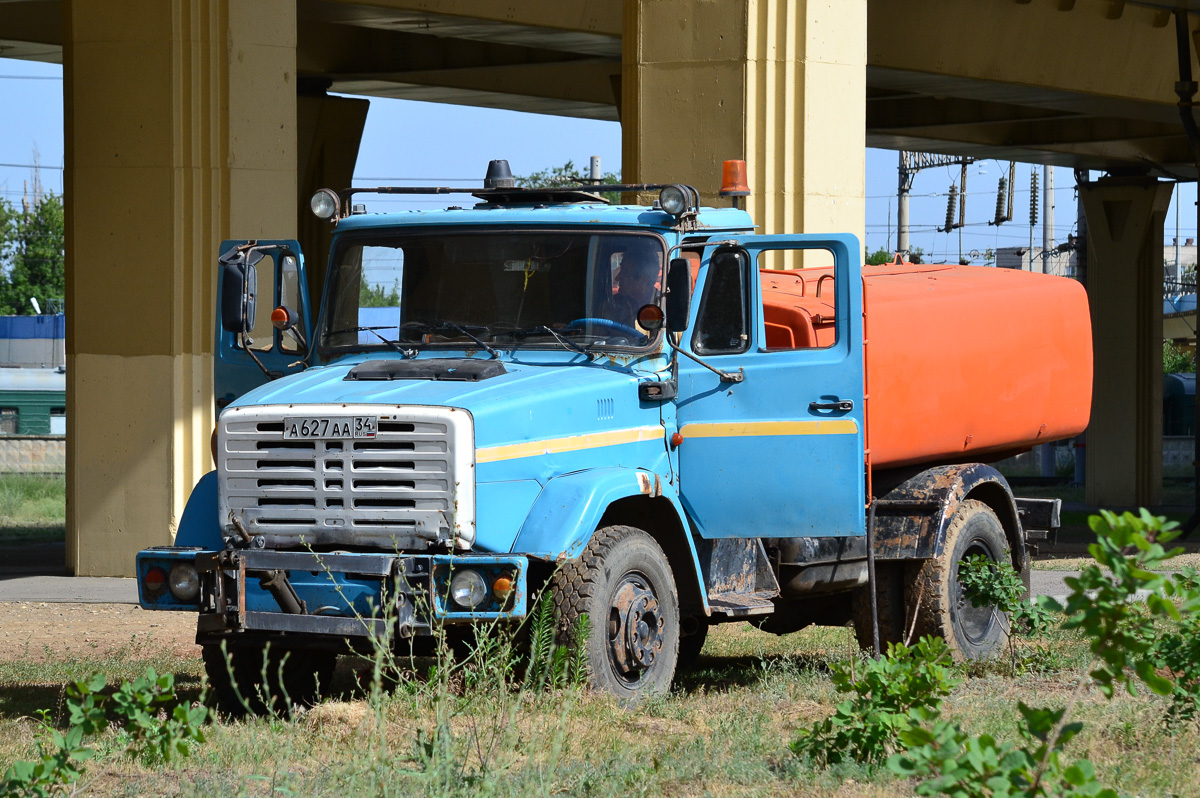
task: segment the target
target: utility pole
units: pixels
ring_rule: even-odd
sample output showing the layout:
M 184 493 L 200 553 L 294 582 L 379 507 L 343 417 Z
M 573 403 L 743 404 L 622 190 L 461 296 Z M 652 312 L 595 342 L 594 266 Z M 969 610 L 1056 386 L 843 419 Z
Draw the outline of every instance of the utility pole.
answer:
M 905 151 L 899 151 L 898 180 L 897 233 L 896 251 L 905 258 L 909 250 L 909 199 L 913 178 L 916 172 L 907 170 L 907 160 Z
M 1054 167 L 1046 164 L 1043 168 L 1043 204 L 1044 208 L 1042 260 L 1043 264 L 1042 273 L 1049 273 L 1051 269 L 1049 262 L 1049 254 L 1055 248 L 1054 211 Z
M 1050 165 L 1043 165 L 1043 195 L 1044 217 L 1042 228 L 1042 272 L 1048 274 L 1051 270 L 1049 254 L 1054 249 L 1054 166 Z M 1056 477 L 1056 462 L 1055 445 L 1051 443 L 1041 444 L 1040 450 L 1041 472 L 1042 477 Z

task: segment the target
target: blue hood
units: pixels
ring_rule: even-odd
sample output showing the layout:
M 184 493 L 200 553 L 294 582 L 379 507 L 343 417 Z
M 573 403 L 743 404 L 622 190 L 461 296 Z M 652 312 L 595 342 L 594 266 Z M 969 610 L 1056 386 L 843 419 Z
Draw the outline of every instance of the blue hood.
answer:
M 448 406 L 469 410 L 475 421 L 476 448 L 661 423 L 658 403 L 639 403 L 636 383 L 651 375 L 603 359 L 589 364 L 580 357 L 573 361 L 529 362 L 501 361 L 507 373 L 475 382 L 452 380 L 405 379 L 391 380 L 345 380 L 347 373 L 364 359 L 360 357 L 306 371 L 265 384 L 242 396 L 234 406 L 313 403 Z

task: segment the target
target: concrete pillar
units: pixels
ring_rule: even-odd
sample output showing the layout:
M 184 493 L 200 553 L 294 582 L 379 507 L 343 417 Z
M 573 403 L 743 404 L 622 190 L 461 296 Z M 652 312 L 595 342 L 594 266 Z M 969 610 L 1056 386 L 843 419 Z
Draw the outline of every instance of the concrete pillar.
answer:
M 723 159 L 745 158 L 752 194 L 747 205 L 762 233 L 850 232 L 865 240 L 865 137 L 867 0 L 625 0 L 621 97 L 623 136 L 623 179 L 632 182 L 690 182 L 700 190 L 705 204 L 728 204 L 717 197 Z
M 310 203 L 313 193 L 320 188 L 344 189 L 351 186 L 369 104 L 367 100 L 326 95 L 322 90 L 302 93 L 298 99 L 298 239 L 305 257 L 306 272 L 314 309 L 318 307 L 327 264 L 333 228 L 328 221 L 319 219 L 311 213 Z
M 215 420 L 212 399 L 215 263 L 219 241 L 236 237 L 293 237 L 296 232 L 296 0 L 122 0 L 63 0 L 66 141 L 68 454 L 67 473 L 68 566 L 81 575 L 132 575 L 134 553 L 144 546 L 170 543 L 189 492 L 202 474 L 212 469 L 208 441 Z
M 1094 382 L 1092 410 L 1086 445 L 1086 500 L 1089 505 L 1109 508 L 1159 505 L 1162 494 L 1162 336 L 1163 228 L 1173 184 L 1146 178 L 1108 178 L 1078 186 L 1087 221 L 1087 281 L 1094 340 Z

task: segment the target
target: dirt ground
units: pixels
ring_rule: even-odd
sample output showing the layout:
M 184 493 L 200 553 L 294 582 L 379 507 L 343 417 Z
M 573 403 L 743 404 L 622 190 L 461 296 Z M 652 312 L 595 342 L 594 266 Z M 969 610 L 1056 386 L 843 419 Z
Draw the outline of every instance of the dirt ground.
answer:
M 165 645 L 182 655 L 199 657 L 199 648 L 194 644 L 195 614 L 147 611 L 133 605 L 113 604 L 72 604 L 17 602 L 0 602 L 0 660 L 46 661 L 83 655 L 98 655 L 126 649 L 162 650 Z

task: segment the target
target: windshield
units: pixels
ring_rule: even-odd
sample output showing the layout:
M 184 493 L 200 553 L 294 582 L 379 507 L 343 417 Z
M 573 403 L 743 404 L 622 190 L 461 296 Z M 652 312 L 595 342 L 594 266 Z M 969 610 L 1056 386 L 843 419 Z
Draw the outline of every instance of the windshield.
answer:
M 657 337 L 639 328 L 635 316 L 642 305 L 660 302 L 665 245 L 660 237 L 648 233 L 532 231 L 472 232 L 442 230 L 433 234 L 399 234 L 395 231 L 349 234 L 340 240 L 335 251 L 320 340 L 323 349 L 454 347 L 494 349 L 530 346 L 584 350 L 594 347 L 646 347 Z

